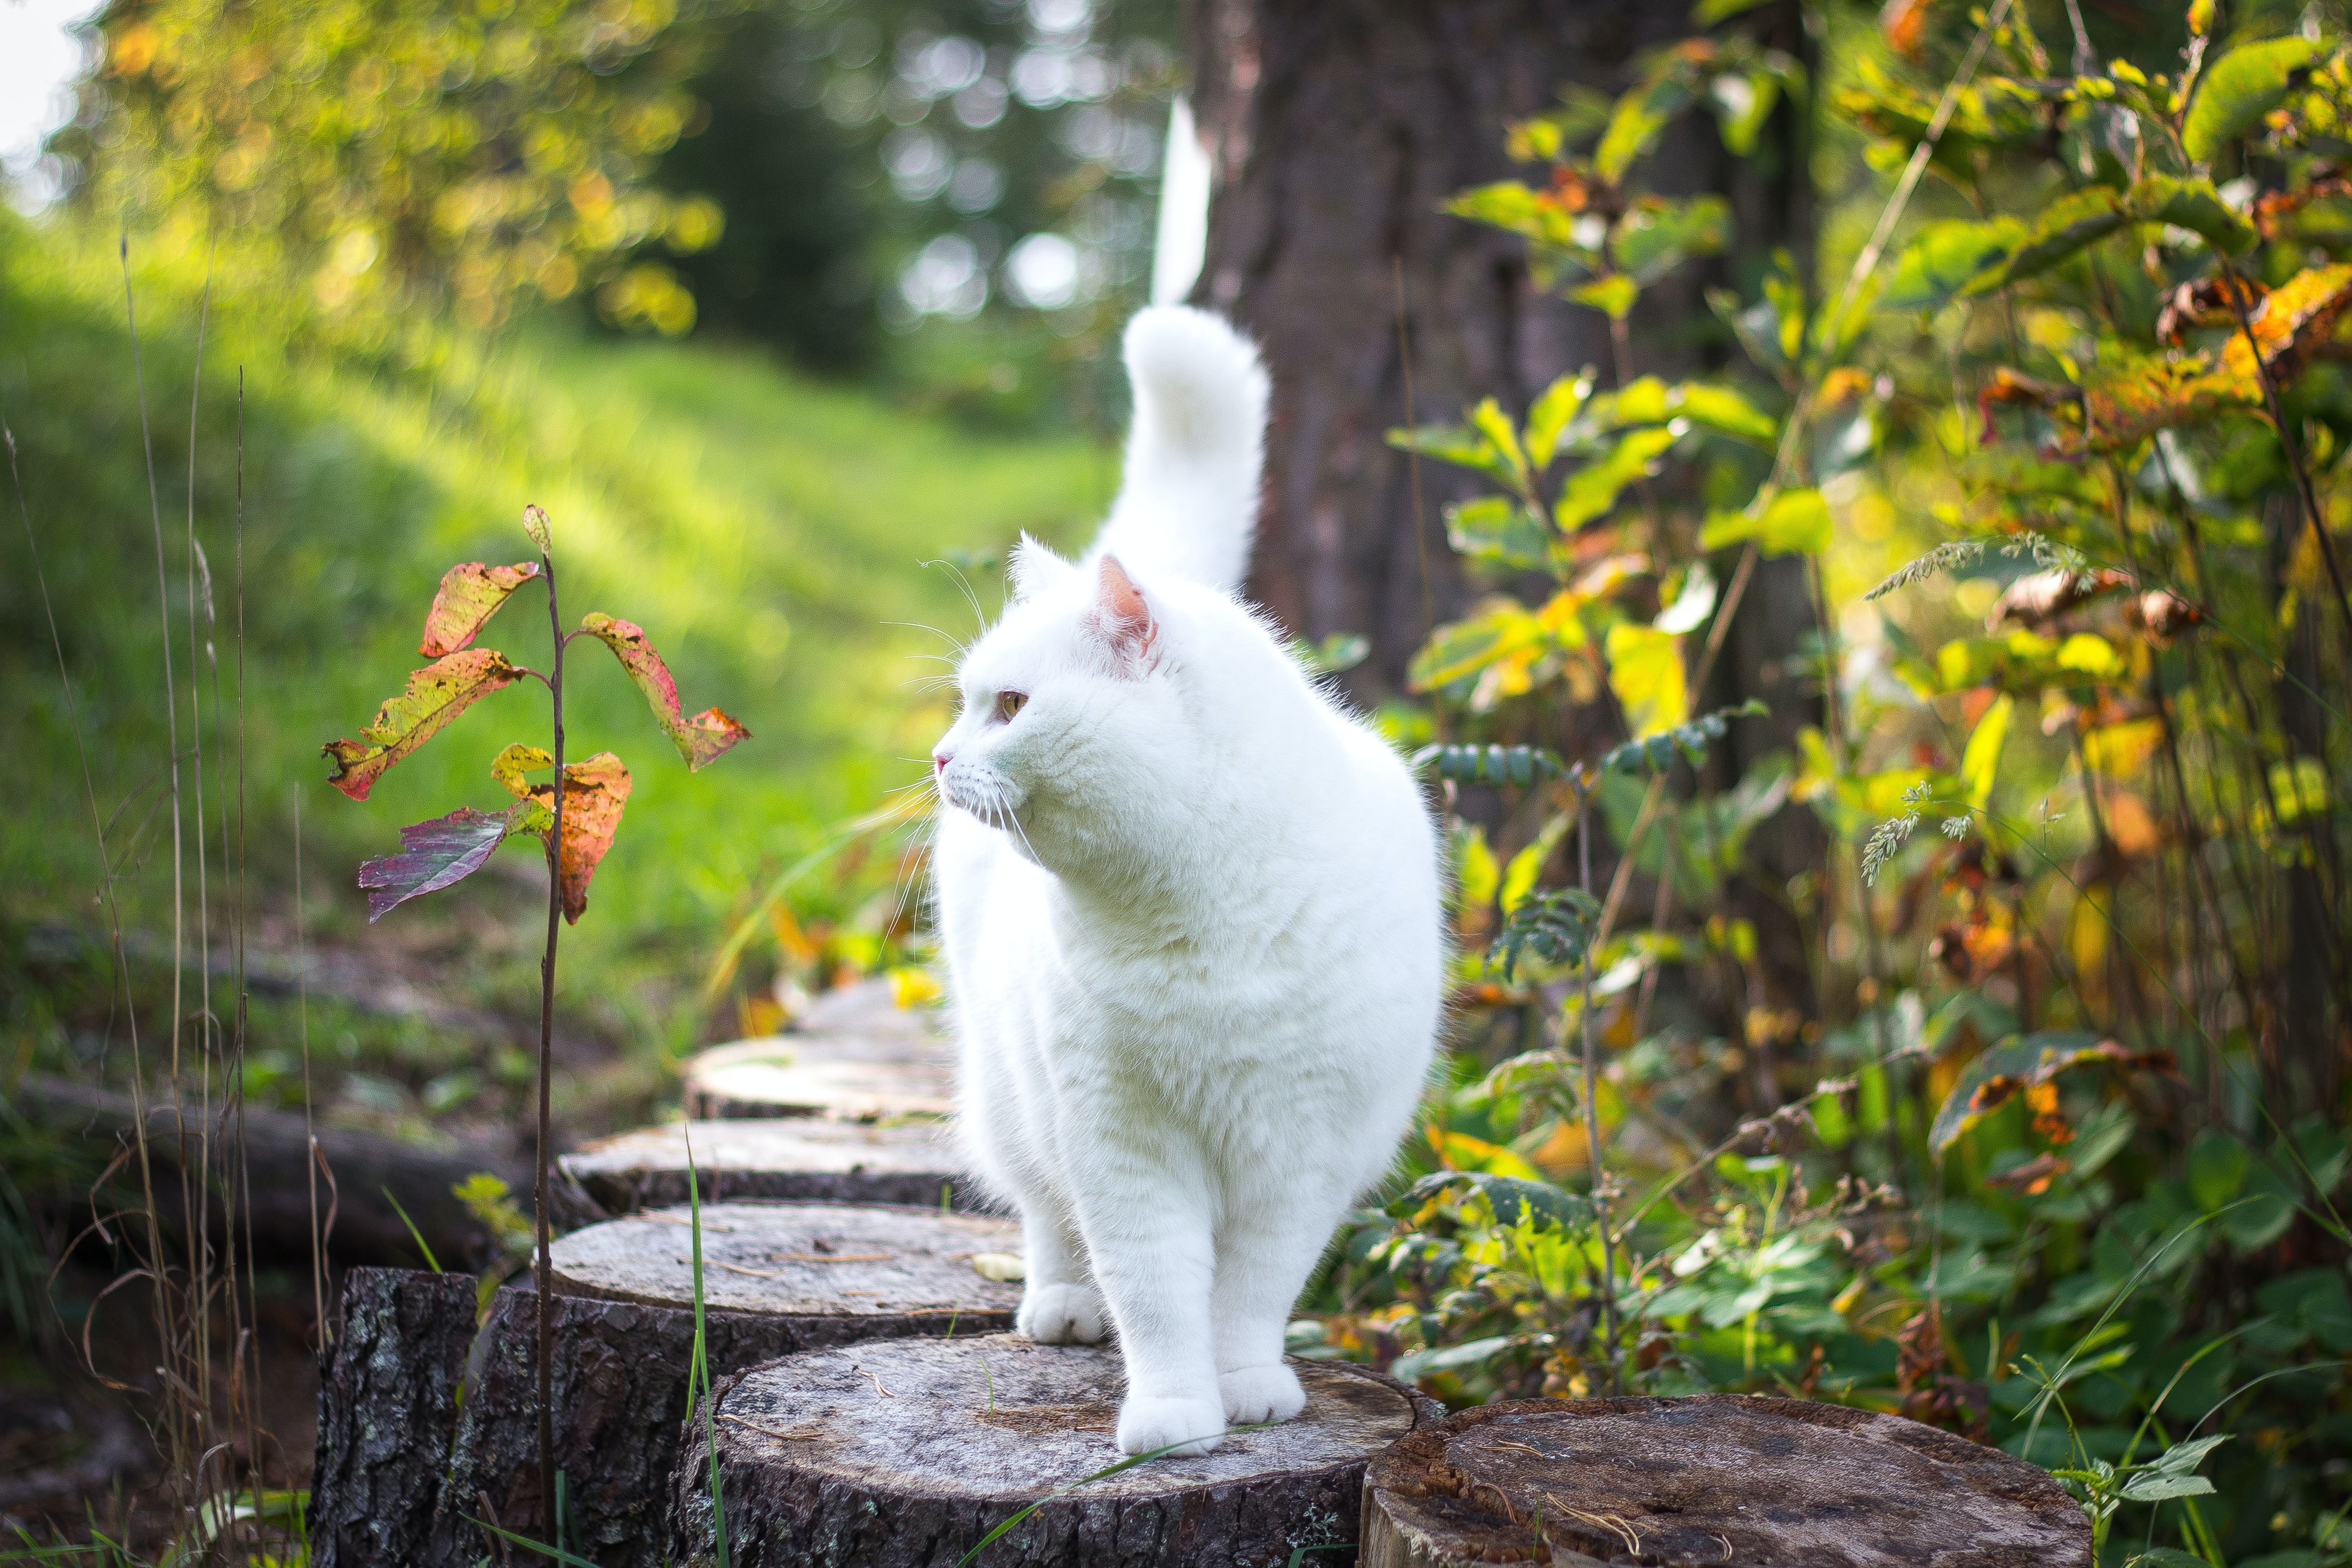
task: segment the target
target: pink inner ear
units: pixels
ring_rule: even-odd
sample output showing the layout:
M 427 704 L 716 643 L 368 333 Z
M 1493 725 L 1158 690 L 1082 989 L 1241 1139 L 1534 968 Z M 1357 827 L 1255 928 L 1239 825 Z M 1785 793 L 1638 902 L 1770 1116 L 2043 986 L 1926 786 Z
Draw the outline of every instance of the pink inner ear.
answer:
M 1149 606 L 1116 558 L 1106 554 L 1100 560 L 1096 612 L 1114 641 L 1142 646 L 1150 642 L 1154 629 Z

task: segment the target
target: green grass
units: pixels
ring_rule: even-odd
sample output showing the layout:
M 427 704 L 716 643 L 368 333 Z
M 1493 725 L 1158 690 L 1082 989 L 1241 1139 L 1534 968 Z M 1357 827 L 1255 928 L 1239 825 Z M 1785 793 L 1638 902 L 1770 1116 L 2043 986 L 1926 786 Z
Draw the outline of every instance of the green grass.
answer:
M 396 849 L 400 824 L 503 798 L 487 766 L 509 740 L 546 740 L 544 693 L 521 685 L 486 700 L 354 805 L 325 787 L 320 743 L 355 733 L 414 666 L 421 616 L 446 564 L 527 558 L 520 509 L 536 500 L 552 515 L 567 622 L 594 608 L 640 622 L 673 664 L 689 710 L 718 703 L 749 725 L 755 738 L 690 777 L 604 650 L 584 641 L 570 655 L 571 755 L 618 751 L 637 787 L 582 925 L 566 933 L 565 1002 L 628 1036 L 664 1030 L 731 908 L 833 823 L 915 778 L 946 709 L 912 682 L 942 667 L 919 661 L 975 628 L 976 613 L 942 557 L 996 557 L 1024 528 L 1064 541 L 1084 536 L 1115 483 L 1115 455 L 1083 438 L 982 437 L 742 353 L 583 338 L 546 326 L 489 350 L 434 337 L 424 366 L 375 361 L 306 340 L 299 317 L 250 280 L 221 280 L 206 328 L 195 451 L 196 529 L 215 580 L 223 722 L 233 725 L 237 384 L 243 368 L 247 784 L 257 909 L 282 915 L 292 878 L 293 793 L 299 789 L 313 931 L 347 936 L 365 914 L 352 880 L 359 858 Z M 169 937 L 169 810 L 147 816 L 166 753 L 155 557 L 131 344 L 113 244 L 0 217 L 0 408 L 16 433 L 35 534 L 65 639 L 102 811 L 114 812 L 131 925 Z M 19 520 L 0 530 L 0 926 L 97 923 L 98 865 L 65 709 Z M 205 275 L 201 253 L 133 254 L 185 750 L 190 392 Z M 514 883 L 479 877 L 432 911 L 410 904 L 385 922 L 463 932 L 448 985 L 462 1000 L 529 1011 L 536 953 L 526 898 Z M 544 601 L 525 591 L 481 639 L 544 668 Z M 216 839 L 224 775 L 207 694 L 205 783 Z M 993 570 L 967 571 L 992 612 L 1002 592 Z

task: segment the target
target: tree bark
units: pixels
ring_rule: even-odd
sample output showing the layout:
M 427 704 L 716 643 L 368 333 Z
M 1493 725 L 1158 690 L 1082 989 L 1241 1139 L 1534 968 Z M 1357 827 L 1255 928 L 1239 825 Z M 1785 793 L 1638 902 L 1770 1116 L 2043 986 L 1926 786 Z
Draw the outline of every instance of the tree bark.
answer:
M 1470 186 L 1529 172 L 1505 157 L 1505 125 L 1549 108 L 1567 83 L 1620 91 L 1641 53 L 1695 33 L 1687 7 L 1622 0 L 1191 0 L 1196 111 L 1217 171 L 1205 263 L 1193 299 L 1231 316 L 1264 343 L 1275 383 L 1264 506 L 1248 593 L 1309 642 L 1348 631 L 1370 639 L 1370 657 L 1347 678 L 1361 702 L 1393 695 L 1431 626 L 1457 617 L 1475 592 L 1444 537 L 1444 507 L 1493 488 L 1469 471 L 1423 460 L 1416 498 L 1412 462 L 1383 441 L 1396 425 L 1450 422 L 1487 394 L 1518 414 L 1557 377 L 1592 365 L 1603 388 L 1619 379 L 1606 319 L 1534 287 L 1520 238 L 1444 214 L 1445 200 Z M 1763 259 L 1786 246 L 1808 276 L 1811 209 L 1805 115 L 1784 105 L 1752 159 L 1732 159 L 1703 111 L 1678 122 L 1637 179 L 1660 193 L 1725 193 L 1735 212 L 1734 252 L 1647 289 L 1632 316 L 1633 373 L 1675 376 L 1740 358 L 1704 301 L 1707 287 L 1736 285 L 1752 298 Z M 1738 720 L 1716 766 L 1727 780 L 1822 717 L 1819 692 L 1782 669 L 1817 623 L 1802 559 L 1760 562 L 1706 690 L 1692 695 L 1706 709 L 1762 698 L 1772 716 Z M 1770 1002 L 1813 1016 L 1813 981 L 1782 887 L 1822 852 L 1819 826 L 1792 809 L 1750 840 L 1758 876 L 1731 889 L 1732 910 L 1758 925 Z M 1799 6 L 1775 0 L 1739 23 L 1766 43 L 1812 63 Z M 1568 714 L 1538 738 L 1576 757 L 1615 737 L 1605 706 Z M 1465 791 L 1471 816 L 1499 816 L 1491 798 Z M 1635 925 L 1651 894 L 1636 890 L 1623 925 Z M 1716 559 L 1717 582 L 1727 584 L 1738 552 Z
M 605 1212 L 615 1217 L 685 1203 L 688 1197 L 689 1146 L 703 1203 L 755 1197 L 985 1210 L 988 1205 L 945 1140 L 940 1124 L 867 1124 L 806 1118 L 694 1122 L 646 1128 L 595 1142 L 561 1159 L 561 1166 Z
M 308 1524 L 314 1568 L 366 1568 L 425 1561 L 457 1417 L 457 1393 L 475 1332 L 477 1280 L 470 1275 L 360 1268 L 346 1275 L 340 1333 L 320 1353 L 320 1410 Z
M 577 1231 L 554 1245 L 555 1464 L 566 1478 L 570 1548 L 608 1568 L 648 1568 L 661 1561 L 669 1485 L 685 1419 L 693 1342 L 691 1233 L 683 1211 L 673 1209 Z M 704 1208 L 706 1360 L 712 1378 L 799 1351 L 888 1337 L 992 1333 L 1010 1326 L 1020 1289 L 980 1277 L 968 1260 L 974 1251 L 1018 1250 L 1017 1227 L 1002 1219 L 901 1208 L 729 1203 Z M 528 1532 L 541 1514 L 536 1458 L 535 1298 L 527 1288 L 501 1290 L 475 1350 L 449 1478 L 429 1550 L 418 1559 L 427 1568 L 467 1568 L 494 1547 L 470 1518 Z
M 1036 1509 L 987 1550 L 990 1568 L 1284 1568 L 1294 1560 L 1327 1565 L 1352 1563 L 1360 1476 L 1370 1455 L 1443 1412 L 1435 1403 L 1367 1370 L 1331 1362 L 1293 1362 L 1309 1396 L 1304 1412 L 1281 1426 L 1234 1434 L 1206 1457 L 1160 1458 L 1089 1481 L 1122 1458 L 1112 1437 L 1124 1382 L 1115 1347 L 1042 1346 L 1013 1334 L 974 1339 L 898 1341 L 803 1354 L 756 1368 L 719 1386 L 717 1441 L 730 1563 L 744 1568 L 951 1568 L 998 1525 L 1034 1504 Z M 674 1486 L 672 1560 L 707 1567 L 716 1562 L 707 1427 L 698 1418 L 683 1433 Z
M 1404 1438 L 1373 1462 L 1364 1480 L 1364 1561 L 1368 1568 L 1464 1568 L 1499 1562 L 1737 1563 L 1743 1568 L 2091 1568 L 2090 1530 L 2081 1509 L 2048 1475 L 2020 1458 L 1898 1416 L 1785 1398 L 1713 1395 L 1689 1397 L 1507 1402 L 1468 1410 Z

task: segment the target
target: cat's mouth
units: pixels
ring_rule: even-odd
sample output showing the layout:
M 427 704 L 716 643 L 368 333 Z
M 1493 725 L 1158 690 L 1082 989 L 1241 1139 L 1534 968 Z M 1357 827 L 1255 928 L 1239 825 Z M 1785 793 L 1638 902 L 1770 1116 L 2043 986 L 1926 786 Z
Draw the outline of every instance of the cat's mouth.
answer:
M 947 803 L 993 827 L 1003 828 L 1012 825 L 1013 814 L 1020 803 L 1013 790 L 1000 778 L 967 768 L 951 765 L 941 772 L 939 791 Z

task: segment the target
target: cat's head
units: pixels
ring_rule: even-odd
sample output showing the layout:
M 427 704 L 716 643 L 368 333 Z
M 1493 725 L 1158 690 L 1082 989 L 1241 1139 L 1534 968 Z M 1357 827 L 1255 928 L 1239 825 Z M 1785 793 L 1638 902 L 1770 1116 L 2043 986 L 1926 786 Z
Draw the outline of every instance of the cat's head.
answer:
M 1180 796 L 1203 762 L 1185 678 L 1202 601 L 1224 596 L 1175 580 L 1138 580 L 1116 557 L 1105 553 L 1091 566 L 1072 565 L 1026 539 L 1013 558 L 1015 602 L 966 655 L 958 674 L 963 709 L 933 749 L 933 765 L 943 800 L 1007 831 L 1017 847 L 1056 870 L 1069 858 L 1104 850 Z

